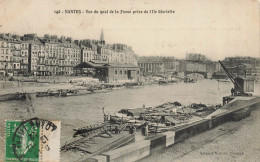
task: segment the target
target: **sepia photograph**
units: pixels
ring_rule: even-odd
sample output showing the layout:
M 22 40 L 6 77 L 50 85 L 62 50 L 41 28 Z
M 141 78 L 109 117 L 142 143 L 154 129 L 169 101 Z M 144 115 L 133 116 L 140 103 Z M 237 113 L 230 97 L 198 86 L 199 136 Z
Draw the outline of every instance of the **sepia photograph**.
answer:
M 0 0 L 0 162 L 148 162 L 182 162 L 187 161 L 212 162 L 253 162 L 260 161 L 260 88 L 260 0 L 254 0 L 108 0 Z

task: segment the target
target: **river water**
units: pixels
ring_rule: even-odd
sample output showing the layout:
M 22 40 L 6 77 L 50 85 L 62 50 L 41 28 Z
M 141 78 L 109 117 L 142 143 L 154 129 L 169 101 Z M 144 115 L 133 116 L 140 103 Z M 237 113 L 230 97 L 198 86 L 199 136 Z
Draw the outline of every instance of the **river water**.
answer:
M 177 101 L 184 105 L 187 105 L 192 103 L 215 104 L 222 104 L 222 96 L 230 95 L 230 91 L 233 86 L 232 82 L 219 82 L 215 80 L 201 80 L 196 83 L 184 83 L 182 82 L 169 85 L 153 85 L 135 89 L 123 89 L 105 93 L 99 93 L 82 96 L 64 97 L 48 97 L 36 98 L 32 101 L 16 101 L 0 102 L 0 138 L 0 148 L 4 148 L 4 140 L 3 136 L 5 127 L 4 120 L 8 119 L 19 120 L 23 120 L 35 117 L 48 120 L 61 120 L 62 125 L 61 130 L 61 145 L 65 143 L 67 139 L 72 137 L 73 133 L 72 129 L 78 127 L 83 127 L 85 125 L 103 121 L 103 116 L 102 107 L 105 107 L 105 112 L 111 114 L 117 112 L 123 108 L 135 108 L 144 106 L 156 106 L 164 103 Z M 5 150 L 0 149 L 0 152 Z M 258 89 L 257 88 L 259 94 L 259 87 Z
M 169 85 L 153 85 L 135 89 L 123 89 L 105 93 L 98 93 L 84 96 L 62 97 L 59 98 L 55 97 L 50 97 L 36 98 L 33 102 L 23 101 L 13 101 L 0 103 L 1 111 L 1 117 L 3 120 L 7 118 L 16 119 L 25 119 L 36 116 L 40 118 L 45 118 L 53 120 L 75 120 L 73 119 L 81 120 L 85 122 L 93 122 L 102 121 L 103 119 L 102 107 L 105 107 L 105 113 L 114 113 L 123 108 L 134 108 L 141 107 L 143 104 L 147 106 L 155 106 L 170 101 L 177 101 L 185 105 L 193 103 L 216 104 L 222 104 L 222 97 L 230 94 L 230 90 L 232 87 L 232 82 L 218 82 L 215 80 L 201 80 L 196 83 L 184 83 L 182 82 Z M 33 107 L 35 113 L 29 112 L 27 111 Z

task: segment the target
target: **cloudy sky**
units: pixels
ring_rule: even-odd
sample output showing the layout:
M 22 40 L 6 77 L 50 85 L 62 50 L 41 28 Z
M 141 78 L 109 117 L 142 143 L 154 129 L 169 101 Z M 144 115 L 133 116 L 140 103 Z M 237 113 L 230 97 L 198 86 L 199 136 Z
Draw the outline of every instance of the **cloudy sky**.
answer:
M 99 39 L 102 27 L 104 30 L 105 40 L 109 43 L 124 43 L 132 46 L 135 52 L 140 56 L 156 55 L 161 56 L 173 56 L 179 58 L 184 58 L 187 53 L 191 52 L 204 54 L 211 59 L 215 60 L 230 56 L 248 56 L 259 57 L 259 0 L 184 0 L 180 1 L 174 0 L 128 0 L 124 1 L 120 0 L 100 0 L 96 1 L 92 0 L 63 0 L 59 1 L 55 0 L 0 0 L 0 32 L 7 32 L 19 34 L 32 33 L 36 33 L 42 37 L 45 33 L 70 36 L 74 39 Z M 67 10 L 96 11 L 119 10 L 118 14 L 113 13 L 107 14 L 94 13 L 68 14 L 64 13 L 56 14 L 57 9 L 64 12 Z M 164 10 L 171 10 L 176 12 L 167 14 L 159 13 L 154 14 L 146 13 L 133 14 L 133 11 L 143 11 L 145 10 Z M 120 14 L 121 10 L 132 12 L 129 14 Z

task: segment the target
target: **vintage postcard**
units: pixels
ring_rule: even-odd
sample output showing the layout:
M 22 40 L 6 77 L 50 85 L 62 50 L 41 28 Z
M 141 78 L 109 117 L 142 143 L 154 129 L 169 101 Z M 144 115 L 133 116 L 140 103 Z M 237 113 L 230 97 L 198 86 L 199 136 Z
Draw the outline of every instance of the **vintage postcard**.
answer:
M 260 0 L 124 0 L 34 0 L 0 0 L 0 161 L 64 162 L 82 161 L 101 162 L 148 162 L 197 161 L 201 162 L 216 161 L 260 161 L 260 139 L 259 135 L 260 127 L 260 52 Z

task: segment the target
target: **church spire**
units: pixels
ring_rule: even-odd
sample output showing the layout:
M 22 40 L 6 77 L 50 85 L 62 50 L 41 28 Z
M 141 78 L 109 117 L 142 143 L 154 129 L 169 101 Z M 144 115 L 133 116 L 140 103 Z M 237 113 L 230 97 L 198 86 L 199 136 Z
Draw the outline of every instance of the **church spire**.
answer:
M 103 28 L 102 28 L 100 37 L 100 41 L 103 42 L 104 41 L 104 37 Z

